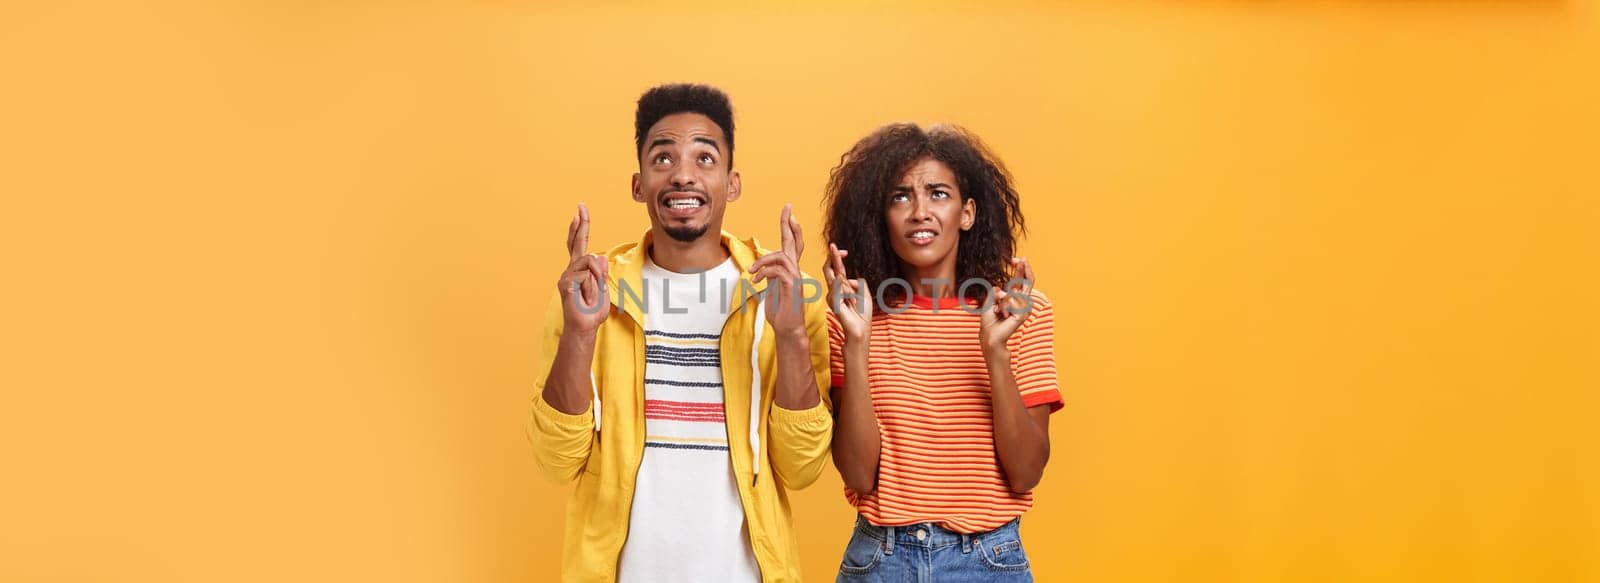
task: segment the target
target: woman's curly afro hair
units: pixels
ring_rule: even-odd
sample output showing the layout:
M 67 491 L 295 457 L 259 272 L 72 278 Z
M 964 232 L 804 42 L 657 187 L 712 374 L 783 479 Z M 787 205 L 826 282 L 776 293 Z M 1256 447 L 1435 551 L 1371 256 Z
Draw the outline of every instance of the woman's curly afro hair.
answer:
M 958 126 L 936 125 L 925 130 L 912 122 L 885 125 L 855 144 L 831 172 L 824 199 L 827 239 L 849 253 L 844 262 L 850 278 L 866 279 L 868 293 L 875 293 L 884 280 L 905 276 L 888 238 L 886 215 L 890 194 L 909 167 L 927 157 L 944 163 L 956 175 L 961 201 L 973 200 L 977 209 L 973 226 L 960 234 L 954 286 L 973 279 L 983 279 L 999 289 L 1011 278 L 1010 261 L 1013 256 L 1016 238 L 1027 233 L 1012 176 L 976 135 Z M 967 292 L 980 301 L 986 291 L 981 286 L 969 286 Z M 885 292 L 900 288 L 892 285 Z

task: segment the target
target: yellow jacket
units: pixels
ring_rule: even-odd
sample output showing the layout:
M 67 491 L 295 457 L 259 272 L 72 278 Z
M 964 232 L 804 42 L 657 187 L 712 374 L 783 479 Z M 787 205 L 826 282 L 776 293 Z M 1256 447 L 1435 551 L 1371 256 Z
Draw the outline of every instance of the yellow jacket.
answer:
M 563 580 L 570 582 L 614 582 L 620 553 L 627 536 L 635 481 L 645 444 L 644 389 L 644 315 L 636 299 L 617 293 L 620 280 L 637 294 L 642 290 L 641 268 L 652 238 L 648 232 L 641 242 L 622 245 L 608 251 L 608 288 L 612 312 L 597 332 L 592 378 L 595 402 L 590 411 L 570 416 L 554 409 L 541 396 L 563 326 L 559 294 L 552 298 L 546 313 L 539 368 L 528 429 L 538 467 L 560 482 L 578 481 L 567 509 L 563 554 Z M 832 429 L 827 390 L 830 378 L 825 298 L 804 303 L 811 359 L 823 403 L 806 411 L 792 411 L 773 405 L 776 372 L 775 343 L 760 306 L 766 282 L 751 284 L 747 266 L 766 253 L 753 239 L 741 241 L 724 231 L 721 236 L 743 280 L 757 295 L 729 289 L 730 314 L 722 332 L 720 348 L 729 451 L 753 551 L 765 582 L 800 581 L 798 541 L 794 533 L 787 491 L 811 485 L 827 465 Z M 817 294 L 811 285 L 803 293 Z M 752 428 L 751 418 L 762 421 Z

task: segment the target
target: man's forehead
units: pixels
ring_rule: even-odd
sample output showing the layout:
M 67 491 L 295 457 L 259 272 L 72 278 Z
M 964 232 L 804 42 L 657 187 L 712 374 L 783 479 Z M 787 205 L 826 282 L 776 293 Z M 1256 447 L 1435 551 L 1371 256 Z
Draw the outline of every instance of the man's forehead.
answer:
M 652 142 L 657 138 L 669 138 L 675 141 L 699 137 L 705 137 L 710 138 L 720 145 L 724 142 L 722 129 L 715 122 L 702 114 L 685 112 L 669 115 L 656 122 L 647 133 L 648 142 Z

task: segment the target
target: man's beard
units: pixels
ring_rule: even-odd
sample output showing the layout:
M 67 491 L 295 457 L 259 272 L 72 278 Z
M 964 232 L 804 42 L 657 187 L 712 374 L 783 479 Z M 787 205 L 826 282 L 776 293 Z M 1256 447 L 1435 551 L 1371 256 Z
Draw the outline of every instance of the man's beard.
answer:
M 694 242 L 707 233 L 709 226 L 702 226 L 697 228 L 685 227 L 664 227 L 665 232 L 672 238 L 677 241 L 687 243 Z
M 698 228 L 663 226 L 665 232 L 676 241 L 687 243 L 692 243 L 705 235 L 709 227 L 709 223 Z M 658 198 L 665 207 L 665 197 L 672 192 L 694 192 L 705 198 L 706 206 L 710 205 L 710 194 L 702 188 L 691 186 L 680 189 L 668 184 L 658 194 Z

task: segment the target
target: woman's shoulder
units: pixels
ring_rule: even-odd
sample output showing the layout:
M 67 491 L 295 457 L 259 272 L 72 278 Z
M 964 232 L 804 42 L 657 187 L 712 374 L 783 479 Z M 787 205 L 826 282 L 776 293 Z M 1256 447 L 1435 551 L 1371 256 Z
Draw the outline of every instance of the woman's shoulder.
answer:
M 1048 329 L 1053 329 L 1054 323 L 1054 310 L 1051 301 L 1045 293 L 1037 289 L 1032 289 L 1030 295 L 1030 316 L 1022 325 L 1026 328 L 1033 329 L 1041 327 Z
M 1041 290 L 1037 288 L 1030 290 L 1030 296 L 1035 305 L 1042 305 L 1047 306 L 1051 305 L 1051 302 L 1047 295 Z

